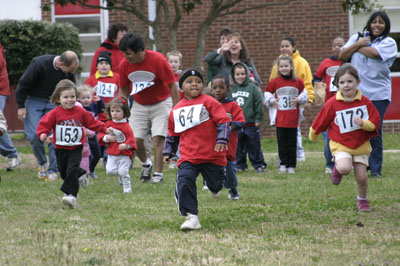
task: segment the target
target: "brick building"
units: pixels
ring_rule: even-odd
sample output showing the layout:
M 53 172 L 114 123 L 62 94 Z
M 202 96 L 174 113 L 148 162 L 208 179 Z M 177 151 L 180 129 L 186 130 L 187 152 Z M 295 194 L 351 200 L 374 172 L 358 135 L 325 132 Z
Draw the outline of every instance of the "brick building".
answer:
M 231 15 L 217 19 L 209 29 L 205 42 L 205 53 L 218 47 L 218 33 L 220 29 L 227 26 L 239 32 L 246 42 L 250 55 L 254 62 L 263 84 L 260 86 L 264 89 L 267 84 L 272 64 L 279 54 L 279 44 L 281 39 L 289 36 L 296 40 L 297 48 L 301 54 L 309 63 L 314 73 L 322 60 L 330 55 L 331 43 L 335 37 L 341 36 L 346 39 L 353 33 L 362 29 L 369 15 L 358 15 L 354 16 L 342 10 L 341 0 L 295 0 L 285 5 L 278 5 L 249 11 L 243 14 Z M 84 57 L 82 62 L 86 70 L 91 61 L 93 53 L 104 39 L 108 25 L 115 22 L 128 23 L 124 11 L 110 11 L 100 10 L 96 13 L 76 13 L 52 7 L 51 11 L 41 11 L 41 19 L 54 22 L 69 21 L 78 26 L 81 31 L 81 37 L 84 49 Z M 183 15 L 177 37 L 178 49 L 183 55 L 183 68 L 190 67 L 193 62 L 197 30 L 200 24 L 207 15 L 212 1 L 204 1 L 189 15 Z M 394 0 L 382 0 L 378 2 L 383 4 L 388 11 L 392 21 L 392 34 L 400 48 L 400 4 Z M 321 107 L 313 105 L 305 109 L 306 120 L 302 124 L 302 134 L 306 135 L 313 119 Z M 388 132 L 400 132 L 400 115 L 384 124 L 384 130 Z M 269 126 L 267 109 L 264 122 L 262 126 L 263 136 L 275 136 L 274 129 Z M 241 9 L 252 5 L 265 3 L 265 0 L 245 0 L 234 8 Z M 400 58 L 395 63 L 398 67 L 393 71 L 400 73 Z M 268 1 L 275 4 L 287 1 L 279 0 Z M 51 0 L 41 0 L 41 4 L 47 4 Z M 167 41 L 166 29 L 163 33 L 163 38 Z M 400 93 L 400 81 L 396 90 Z M 100 0 L 89 0 L 94 3 Z M 88 73 L 83 73 L 84 78 Z M 400 76 L 396 73 L 393 76 Z

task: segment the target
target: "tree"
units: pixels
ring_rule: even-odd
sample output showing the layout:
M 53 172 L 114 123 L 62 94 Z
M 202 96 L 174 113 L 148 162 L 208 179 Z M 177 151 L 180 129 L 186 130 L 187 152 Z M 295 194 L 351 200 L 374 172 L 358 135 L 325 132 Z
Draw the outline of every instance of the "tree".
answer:
M 109 10 L 120 10 L 125 11 L 130 28 L 135 29 L 132 16 L 137 18 L 138 22 L 138 30 L 141 35 L 145 37 L 147 42 L 152 47 L 154 43 L 157 50 L 161 52 L 168 50 L 175 50 L 177 47 L 176 35 L 184 12 L 187 15 L 199 5 L 203 4 L 203 0 L 172 0 L 172 4 L 166 0 L 151 0 L 156 2 L 156 16 L 154 20 L 148 19 L 146 6 L 147 0 L 105 0 L 103 5 L 93 5 L 88 3 L 88 0 L 55 0 L 54 2 L 63 6 L 69 3 L 74 4 L 79 4 L 85 7 L 94 8 L 99 8 Z M 239 7 L 237 6 L 245 0 L 211 0 L 211 6 L 205 19 L 199 25 L 197 32 L 196 45 L 194 61 L 192 65 L 196 68 L 201 68 L 205 45 L 205 40 L 207 32 L 214 21 L 218 18 L 235 14 L 241 14 L 251 10 L 275 6 L 282 6 L 288 4 L 294 0 L 269 1 L 267 0 L 262 4 L 253 4 L 247 7 Z M 375 0 L 343 0 L 342 5 L 343 11 L 352 10 L 353 14 L 358 13 L 362 11 L 369 12 L 374 8 L 379 7 Z M 161 37 L 161 30 L 163 25 L 167 27 L 169 38 L 166 49 Z M 154 32 L 154 39 L 150 39 L 145 32 L 144 25 L 152 27 Z M 173 8 L 174 16 L 169 8 Z

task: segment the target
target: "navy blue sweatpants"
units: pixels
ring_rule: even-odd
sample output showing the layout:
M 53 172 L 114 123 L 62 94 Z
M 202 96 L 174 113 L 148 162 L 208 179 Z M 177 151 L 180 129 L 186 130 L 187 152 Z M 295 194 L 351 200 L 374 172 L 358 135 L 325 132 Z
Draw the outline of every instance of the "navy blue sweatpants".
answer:
M 215 193 L 219 192 L 223 187 L 224 182 L 225 178 L 225 170 L 223 166 L 218 165 L 210 163 L 197 164 L 193 164 L 186 161 L 180 164 L 177 174 L 175 196 L 178 206 L 180 213 L 185 216 L 188 212 L 195 215 L 198 215 L 198 207 L 197 194 L 196 179 L 199 173 L 201 173 L 207 186 L 209 190 Z
M 236 164 L 237 169 L 247 169 L 247 152 L 251 163 L 255 169 L 260 168 L 258 167 L 266 168 L 267 165 L 264 159 L 263 153 L 261 148 L 260 137 L 260 132 L 258 127 L 252 126 L 247 126 L 238 130 L 238 142 L 236 154 Z

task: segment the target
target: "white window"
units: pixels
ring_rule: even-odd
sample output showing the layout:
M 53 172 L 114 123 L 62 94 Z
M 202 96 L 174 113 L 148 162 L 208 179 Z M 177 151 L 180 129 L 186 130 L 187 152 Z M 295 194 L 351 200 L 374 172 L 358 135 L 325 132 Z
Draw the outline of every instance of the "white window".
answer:
M 99 48 L 101 43 L 105 40 L 107 34 L 108 22 L 108 11 L 101 9 L 88 9 L 77 5 L 75 6 L 70 4 L 64 7 L 61 7 L 57 5 L 52 5 L 52 22 L 69 22 L 79 29 L 79 35 L 83 50 L 82 56 L 80 64 L 83 70 L 79 79 L 78 77 L 77 83 L 81 84 L 89 77 L 91 64 L 95 51 Z M 89 0 L 89 3 L 95 5 L 99 5 L 100 0 Z

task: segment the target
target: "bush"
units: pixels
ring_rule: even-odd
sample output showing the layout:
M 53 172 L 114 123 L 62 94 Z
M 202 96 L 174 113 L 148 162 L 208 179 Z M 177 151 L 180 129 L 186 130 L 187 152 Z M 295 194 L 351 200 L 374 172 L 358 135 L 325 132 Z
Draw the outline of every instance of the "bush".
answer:
M 82 49 L 78 33 L 78 29 L 69 23 L 52 23 L 40 21 L 35 21 L 29 20 L 25 21 L 9 20 L 0 21 L 0 42 L 4 47 L 7 63 L 7 68 L 11 85 L 17 84 L 18 80 L 28 67 L 34 57 L 46 54 L 59 54 L 66 50 L 70 50 L 75 51 L 81 58 Z

